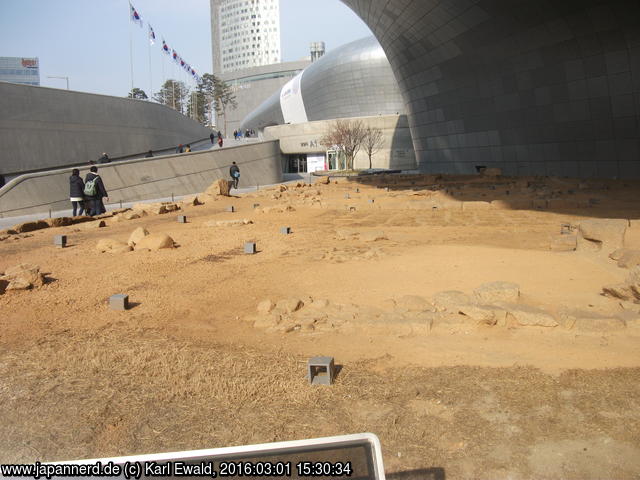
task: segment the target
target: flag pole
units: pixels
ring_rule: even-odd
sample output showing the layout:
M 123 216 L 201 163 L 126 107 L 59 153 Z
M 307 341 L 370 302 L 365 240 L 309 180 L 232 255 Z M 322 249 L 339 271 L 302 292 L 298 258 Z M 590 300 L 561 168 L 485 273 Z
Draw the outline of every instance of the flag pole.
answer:
M 148 54 L 149 62 L 149 78 L 150 84 L 149 91 L 149 95 L 152 95 L 153 86 L 152 81 L 152 70 L 151 49 L 151 38 L 150 33 L 151 35 L 151 30 L 149 30 Z
M 132 92 L 134 87 L 133 72 L 133 56 L 132 52 L 133 48 L 132 49 L 133 40 L 132 42 L 131 11 L 131 4 L 132 3 L 128 2 L 129 7 L 128 11 L 129 21 L 129 37 L 130 43 L 129 41 L 130 51 L 130 76 L 131 86 L 131 90 Z

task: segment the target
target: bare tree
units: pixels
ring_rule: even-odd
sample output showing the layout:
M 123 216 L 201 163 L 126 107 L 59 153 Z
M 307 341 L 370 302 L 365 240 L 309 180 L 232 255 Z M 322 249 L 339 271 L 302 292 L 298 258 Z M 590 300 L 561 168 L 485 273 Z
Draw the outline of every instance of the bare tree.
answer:
M 369 169 L 372 169 L 372 156 L 379 152 L 383 145 L 383 133 L 381 129 L 373 127 L 367 126 L 365 130 L 365 134 L 363 142 L 363 146 L 368 156 L 369 160 Z
M 347 162 L 347 169 L 353 170 L 354 159 L 363 144 L 366 130 L 364 124 L 361 120 L 336 120 L 329 128 L 319 142 L 328 147 L 335 146 L 341 146 L 344 150 Z

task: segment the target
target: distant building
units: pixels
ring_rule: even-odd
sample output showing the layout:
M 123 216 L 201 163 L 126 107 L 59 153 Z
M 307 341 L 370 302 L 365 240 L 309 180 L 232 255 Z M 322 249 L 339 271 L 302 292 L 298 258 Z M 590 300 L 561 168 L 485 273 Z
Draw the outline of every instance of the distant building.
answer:
M 311 62 L 315 62 L 325 54 L 325 42 L 312 42 L 310 45 L 310 56 Z
M 40 86 L 39 63 L 38 58 L 10 57 L 0 57 L 0 81 L 13 83 Z
M 234 71 L 278 63 L 281 62 L 279 6 L 279 0 L 210 0 L 211 10 L 213 73 L 217 75 Z

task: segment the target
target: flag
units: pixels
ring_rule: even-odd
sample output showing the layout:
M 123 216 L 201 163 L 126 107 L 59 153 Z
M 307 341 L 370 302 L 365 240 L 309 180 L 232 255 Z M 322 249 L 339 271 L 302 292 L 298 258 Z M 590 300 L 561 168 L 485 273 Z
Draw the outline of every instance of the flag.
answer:
M 175 62 L 178 63 L 178 56 L 177 52 L 173 49 L 172 50 L 172 57 Z
M 155 43 L 156 37 L 153 29 L 151 25 L 149 24 L 148 23 L 149 35 L 149 40 L 151 45 L 154 45 Z
M 135 8 L 129 2 L 131 14 L 131 21 L 138 24 L 142 29 L 143 23 L 140 16 Z
M 170 50 L 164 39 L 162 39 L 162 49 L 164 53 L 168 55 L 170 54 Z

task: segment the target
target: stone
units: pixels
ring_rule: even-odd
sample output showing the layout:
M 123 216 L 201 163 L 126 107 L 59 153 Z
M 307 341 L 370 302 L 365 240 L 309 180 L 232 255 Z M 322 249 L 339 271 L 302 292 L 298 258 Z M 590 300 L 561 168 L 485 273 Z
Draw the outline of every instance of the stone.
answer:
M 167 248 L 174 248 L 174 241 L 171 237 L 166 234 L 162 233 L 154 233 L 143 237 L 135 246 L 136 250 L 141 249 L 146 249 L 154 251 Z
M 460 306 L 465 305 L 472 304 L 473 302 L 470 296 L 460 291 L 443 291 L 435 294 L 432 299 L 433 304 L 441 311 L 444 310 L 455 311 L 455 312 L 459 311 Z
M 210 221 L 205 223 L 205 226 L 214 226 L 227 227 L 248 225 L 254 223 L 248 219 L 234 219 L 232 220 L 228 220 Z
M 330 177 L 328 176 L 320 176 L 316 181 L 317 184 L 322 184 L 326 185 L 330 184 Z
M 103 228 L 107 226 L 106 222 L 104 220 L 100 220 L 94 224 L 93 225 L 94 228 Z
M 194 195 L 196 196 L 191 196 L 183 198 L 181 202 L 181 205 L 186 206 L 197 206 L 202 205 L 205 203 L 198 197 L 200 196 Z
M 168 212 L 168 211 L 165 205 L 161 203 L 140 203 L 133 205 L 133 211 L 140 215 L 142 211 L 143 213 L 150 215 L 155 215 L 164 214 Z
M 187 223 L 187 217 L 184 215 L 180 215 L 178 216 L 177 217 L 177 222 L 180 223 Z
M 640 250 L 624 250 L 623 254 L 619 258 L 617 263 L 619 267 L 628 269 L 632 269 L 635 267 L 640 265 Z
M 521 326 L 557 327 L 558 323 L 554 317 L 545 311 L 536 307 L 525 305 L 504 304 L 500 305 L 507 311 L 507 322 Z
M 40 268 L 38 265 L 23 263 L 6 270 L 0 279 L 9 282 L 5 290 L 16 290 L 27 289 L 44 285 L 44 275 L 40 272 Z
M 628 220 L 612 219 L 594 219 L 582 221 L 579 226 L 578 247 L 580 249 L 610 252 L 622 248 L 624 244 L 625 233 L 628 225 Z
M 141 240 L 145 237 L 149 235 L 149 232 L 143 227 L 137 227 L 130 235 L 127 244 L 132 247 L 134 247 Z
M 275 308 L 285 313 L 290 314 L 297 311 L 303 307 L 304 305 L 303 301 L 297 298 L 291 298 L 279 300 L 276 304 Z
M 577 247 L 577 236 L 573 235 L 560 234 L 553 237 L 549 247 L 551 251 L 557 251 L 561 252 L 566 251 L 575 251 Z
M 360 239 L 365 242 L 373 242 L 383 240 L 387 240 L 387 238 L 384 233 L 385 232 L 379 231 L 368 231 L 360 234 Z
M 474 295 L 479 304 L 495 304 L 501 302 L 517 302 L 520 295 L 519 285 L 511 282 L 496 281 L 483 284 L 474 290 Z
M 255 254 L 257 251 L 256 243 L 254 242 L 246 242 L 244 245 L 244 253 L 247 254 Z
M 233 183 L 231 181 L 224 179 L 218 179 L 207 189 L 205 193 L 214 196 L 218 195 L 223 196 L 230 196 L 230 191 L 232 187 Z
M 116 310 L 123 311 L 129 309 L 129 296 L 125 294 L 114 294 L 109 299 L 109 305 L 112 310 Z
M 615 298 L 626 301 L 633 301 L 640 300 L 640 298 L 636 298 L 630 286 L 626 284 L 616 284 L 614 285 L 609 285 L 602 287 L 603 295 L 610 297 Z
M 258 304 L 257 309 L 258 313 L 263 314 L 267 314 L 271 312 L 275 307 L 275 304 L 269 299 L 265 299 L 267 300 L 264 300 Z
M 289 227 L 281 227 L 280 229 L 280 233 L 285 235 L 289 235 L 291 232 L 291 228 Z
M 66 247 L 67 241 L 67 236 L 65 235 L 57 235 L 55 236 L 54 237 L 54 245 L 60 248 L 62 248 Z
M 277 327 L 281 323 L 282 319 L 281 315 L 277 314 L 271 314 L 267 315 L 262 315 L 257 318 L 254 323 L 254 328 L 268 329 L 272 329 Z
M 124 220 L 129 220 L 138 219 L 142 217 L 142 216 L 146 216 L 148 214 L 145 212 L 139 212 L 129 211 L 115 217 L 117 221 Z
M 567 328 L 579 331 L 601 333 L 625 329 L 626 327 L 626 322 L 620 318 L 604 316 L 590 312 L 575 310 L 564 313 L 564 315 Z
M 24 233 L 46 228 L 49 228 L 49 224 L 43 220 L 37 220 L 39 221 L 27 222 L 18 224 L 10 228 L 16 233 Z
M 286 192 L 288 189 L 289 188 L 285 185 L 279 185 L 278 190 L 280 192 Z
M 132 247 L 125 243 L 121 241 L 108 238 L 100 239 L 97 244 L 96 247 L 97 250 L 103 253 L 115 253 L 115 254 L 128 252 L 132 250 Z
M 500 317 L 506 317 L 506 312 L 497 308 L 483 305 L 461 305 L 459 308 L 459 313 L 466 316 L 479 323 L 492 326 L 497 324 Z
M 423 297 L 415 295 L 404 295 L 398 299 L 393 302 L 393 304 L 396 308 L 404 310 L 411 312 L 420 312 L 425 311 L 430 309 L 431 307 L 430 303 Z

